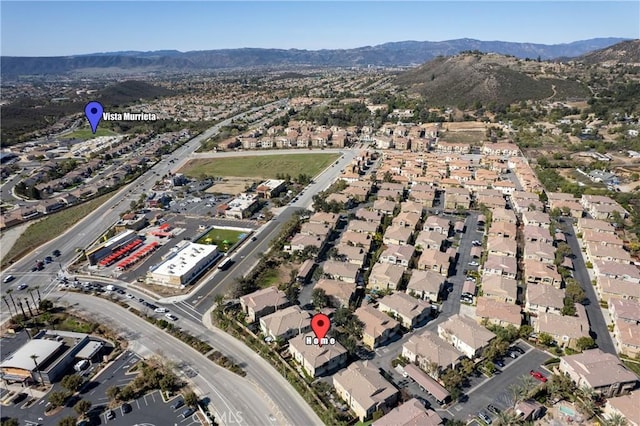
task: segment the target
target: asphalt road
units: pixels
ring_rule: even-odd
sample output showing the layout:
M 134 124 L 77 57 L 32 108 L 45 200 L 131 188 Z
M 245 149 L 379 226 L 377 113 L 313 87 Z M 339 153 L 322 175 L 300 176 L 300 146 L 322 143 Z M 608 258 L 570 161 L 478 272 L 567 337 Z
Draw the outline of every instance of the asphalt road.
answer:
M 209 397 L 212 405 L 220 417 L 228 416 L 232 413 L 242 413 L 242 421 L 238 424 L 253 425 L 270 424 L 270 415 L 277 419 L 282 419 L 281 415 L 264 394 L 257 390 L 255 385 L 250 381 L 214 364 L 197 351 L 114 303 L 105 306 L 105 301 L 87 295 L 67 292 L 54 294 L 58 303 L 67 303 L 80 311 L 84 311 L 98 321 L 117 331 L 129 341 L 129 350 L 146 357 L 155 354 L 160 354 L 169 360 L 182 365 L 188 365 L 198 373 L 191 381 L 201 392 L 202 396 Z M 287 424 L 319 424 L 305 415 L 307 410 L 298 410 L 297 406 L 292 409 L 299 416 L 292 419 L 285 417 Z M 271 397 L 280 391 L 272 384 L 269 388 L 273 390 Z M 296 390 L 291 390 L 291 397 L 297 396 Z M 292 398 L 289 405 L 295 406 L 296 401 Z M 216 338 L 223 337 L 221 332 Z M 257 354 L 250 355 L 259 358 Z M 286 397 L 287 392 L 281 396 Z
M 584 260 L 581 249 L 576 236 L 576 231 L 571 220 L 564 218 L 559 218 L 560 225 L 565 233 L 567 240 L 572 252 L 577 255 L 573 258 L 574 272 L 574 277 L 580 284 L 589 302 L 585 307 L 590 326 L 591 334 L 595 340 L 599 348 L 605 352 L 617 355 L 615 347 L 607 327 L 607 323 L 603 315 L 594 287 L 591 282 Z

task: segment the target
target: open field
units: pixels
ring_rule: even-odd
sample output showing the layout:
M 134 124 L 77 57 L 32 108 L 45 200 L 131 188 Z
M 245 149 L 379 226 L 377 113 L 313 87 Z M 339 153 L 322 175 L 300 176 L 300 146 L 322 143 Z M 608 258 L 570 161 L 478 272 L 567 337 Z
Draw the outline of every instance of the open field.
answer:
M 7 254 L 2 260 L 2 268 L 6 267 L 9 263 L 18 259 L 28 252 L 62 234 L 86 216 L 108 200 L 115 192 L 113 192 L 99 197 L 95 199 L 50 215 L 30 225 L 21 235 Z
M 212 244 L 218 246 L 218 251 L 225 252 L 235 244 L 246 234 L 245 232 L 227 229 L 214 228 L 198 240 L 197 243 L 204 244 Z
M 481 144 L 485 139 L 485 135 L 484 131 L 472 130 L 460 130 L 456 131 L 444 131 L 440 132 L 440 140 L 448 142 L 461 143 L 474 143 Z
M 116 133 L 108 129 L 98 127 L 98 128 L 95 134 L 91 133 L 91 129 L 79 129 L 60 138 L 64 139 L 76 139 L 87 140 L 98 137 L 103 136 L 112 136 L 116 135 Z
M 219 176 L 252 177 L 266 179 L 276 178 L 277 175 L 287 174 L 293 177 L 303 174 L 315 176 L 338 158 L 340 154 L 319 153 L 312 153 L 308 154 L 291 154 L 260 156 L 233 157 L 210 159 L 198 159 L 190 161 L 178 171 L 189 177 L 200 178 L 207 176 L 215 177 Z

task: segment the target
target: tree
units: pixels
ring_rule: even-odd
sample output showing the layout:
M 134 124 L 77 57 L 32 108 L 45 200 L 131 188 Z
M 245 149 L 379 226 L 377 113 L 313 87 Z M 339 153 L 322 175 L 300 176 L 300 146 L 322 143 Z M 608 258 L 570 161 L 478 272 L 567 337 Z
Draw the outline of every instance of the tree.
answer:
M 585 293 L 578 282 L 574 279 L 567 279 L 567 282 L 565 292 L 565 296 L 570 299 L 575 303 L 581 303 L 585 298 Z
M 49 299 L 44 299 L 39 302 L 39 306 L 38 307 L 40 311 L 48 312 L 52 310 L 54 306 L 52 301 L 48 300 Z
M 320 288 L 317 288 L 312 291 L 312 303 L 316 309 L 320 310 L 328 306 L 330 301 L 328 296 L 324 290 Z
M 74 406 L 74 410 L 80 415 L 82 416 L 86 414 L 90 409 L 92 405 L 91 402 L 83 399 L 79 400 Z
M 106 393 L 107 397 L 111 400 L 118 400 L 121 391 L 120 387 L 114 385 L 108 388 L 107 387 Z
M 603 418 L 603 426 L 627 426 L 628 422 L 626 418 L 622 415 L 618 413 L 613 413 Z
M 61 386 L 66 389 L 72 392 L 75 392 L 80 389 L 80 388 L 84 382 L 84 378 L 76 374 L 71 374 L 73 375 L 68 375 L 64 377 L 61 381 Z
M 77 422 L 77 420 L 75 417 L 71 416 L 68 416 L 63 418 L 58 422 L 58 426 L 76 426 Z
M 466 376 L 470 376 L 473 372 L 475 368 L 475 365 L 472 360 L 468 359 L 469 358 L 464 358 L 461 363 L 461 372 Z
M 587 349 L 595 348 L 597 345 L 594 339 L 590 337 L 586 336 L 583 336 L 578 339 L 576 344 L 577 348 L 581 351 L 583 351 Z
M 541 345 L 546 346 L 551 346 L 553 342 L 553 337 L 550 335 L 546 333 L 540 333 L 538 336 L 538 341 Z
M 192 408 L 193 408 L 197 407 L 198 403 L 199 400 L 197 396 L 193 391 L 190 391 L 184 394 L 184 400 L 186 405 Z
M 519 334 L 518 332 L 519 337 L 525 339 L 529 337 L 534 331 L 533 327 L 529 325 L 522 325 L 519 330 Z
M 48 402 L 51 403 L 52 408 L 55 408 L 60 406 L 63 405 L 69 394 L 65 391 L 54 391 L 49 394 Z

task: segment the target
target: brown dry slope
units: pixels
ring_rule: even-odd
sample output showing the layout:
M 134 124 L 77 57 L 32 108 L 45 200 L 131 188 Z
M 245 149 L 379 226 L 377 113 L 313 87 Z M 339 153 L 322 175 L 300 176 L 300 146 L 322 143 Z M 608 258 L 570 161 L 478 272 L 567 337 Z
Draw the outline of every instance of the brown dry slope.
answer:
M 419 67 L 398 76 L 396 83 L 400 86 L 424 95 L 429 103 L 436 105 L 459 106 L 469 106 L 478 100 L 484 104 L 491 102 L 502 104 L 509 104 L 523 100 L 536 100 L 548 98 L 554 94 L 554 85 L 556 92 L 555 100 L 566 98 L 579 98 L 588 96 L 588 89 L 582 84 L 548 72 L 550 64 L 527 61 L 495 54 L 465 53 L 449 57 L 439 57 Z

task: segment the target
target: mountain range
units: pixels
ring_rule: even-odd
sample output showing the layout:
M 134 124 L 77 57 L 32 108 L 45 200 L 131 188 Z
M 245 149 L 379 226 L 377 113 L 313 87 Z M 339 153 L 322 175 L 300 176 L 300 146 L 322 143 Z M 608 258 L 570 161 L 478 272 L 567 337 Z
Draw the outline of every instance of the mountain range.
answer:
M 483 41 L 465 38 L 438 42 L 422 41 L 405 41 L 348 49 L 335 49 L 315 50 L 246 48 L 181 52 L 173 50 L 142 52 L 130 51 L 55 57 L 29 57 L 1 56 L 0 69 L 3 77 L 26 75 L 42 75 L 78 73 L 89 70 L 105 72 L 131 70 L 138 72 L 153 71 L 196 71 L 222 69 L 273 66 L 316 66 L 339 67 L 384 66 L 411 66 L 421 64 L 437 57 L 454 55 L 464 51 L 482 51 L 514 56 L 518 58 L 548 59 L 576 57 L 627 40 L 622 38 L 597 38 L 569 43 L 549 45 L 542 44 L 496 41 Z

